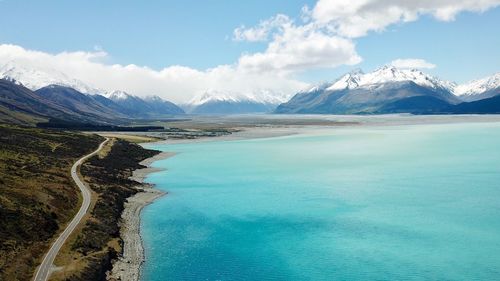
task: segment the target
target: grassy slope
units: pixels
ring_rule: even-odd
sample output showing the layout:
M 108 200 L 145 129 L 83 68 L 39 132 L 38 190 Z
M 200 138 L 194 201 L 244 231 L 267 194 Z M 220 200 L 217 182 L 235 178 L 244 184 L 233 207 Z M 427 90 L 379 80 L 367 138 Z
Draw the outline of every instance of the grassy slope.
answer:
M 29 125 L 33 126 L 40 122 L 46 122 L 49 120 L 46 118 L 40 117 L 26 113 L 21 112 L 12 110 L 0 104 L 0 122 L 4 122 L 13 124 L 24 125 Z
M 103 138 L 96 136 L 52 131 L 30 128 L 25 128 L 0 124 L 0 280 L 29 280 L 55 235 L 72 217 L 78 207 L 79 195 L 78 190 L 70 178 L 70 167 L 75 160 L 95 149 Z

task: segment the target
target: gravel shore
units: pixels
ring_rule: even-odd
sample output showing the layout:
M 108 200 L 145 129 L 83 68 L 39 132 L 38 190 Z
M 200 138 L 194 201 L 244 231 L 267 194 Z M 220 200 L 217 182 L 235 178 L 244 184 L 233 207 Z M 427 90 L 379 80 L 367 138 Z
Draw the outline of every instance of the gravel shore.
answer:
M 161 170 L 149 166 L 157 160 L 165 159 L 174 155 L 173 153 L 163 152 L 153 157 L 146 159 L 140 163 L 148 168 L 141 169 L 134 171 L 131 179 L 143 184 L 137 188 L 142 191 L 129 198 L 125 204 L 125 208 L 122 214 L 120 229 L 120 235 L 124 242 L 123 249 L 123 255 L 114 262 L 112 270 L 108 275 L 108 280 L 134 281 L 138 281 L 140 277 L 140 272 L 141 266 L 144 261 L 144 251 L 142 241 L 140 234 L 140 214 L 142 209 L 147 205 L 166 193 L 154 188 L 154 186 L 144 183 L 144 180 L 148 174 Z

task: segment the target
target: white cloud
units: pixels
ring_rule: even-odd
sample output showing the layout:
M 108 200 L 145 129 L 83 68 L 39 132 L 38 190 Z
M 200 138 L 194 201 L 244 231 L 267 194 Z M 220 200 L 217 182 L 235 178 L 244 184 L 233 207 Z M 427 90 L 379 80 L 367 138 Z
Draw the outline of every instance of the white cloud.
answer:
M 264 93 L 275 92 L 279 94 L 292 94 L 308 84 L 274 74 L 249 73 L 232 65 L 222 65 L 206 70 L 199 70 L 183 66 L 170 66 L 158 71 L 142 66 L 132 64 L 126 65 L 115 64 L 111 65 L 104 62 L 108 59 L 108 54 L 102 50 L 91 52 L 65 52 L 54 54 L 25 49 L 19 46 L 4 44 L 0 46 L 0 64 L 12 62 L 31 68 L 49 72 L 54 71 L 61 72 L 71 77 L 109 91 L 114 90 L 123 90 L 141 96 L 145 96 L 154 94 L 175 102 L 185 102 L 209 89 L 233 93 L 237 95 L 258 95 Z
M 251 28 L 240 27 L 234 30 L 233 39 L 239 41 L 269 41 L 267 49 L 262 52 L 242 55 L 239 60 L 239 68 L 255 72 L 269 71 L 278 72 L 284 75 L 294 72 L 317 68 L 334 67 L 341 65 L 353 65 L 358 63 L 362 60 L 356 51 L 353 38 L 365 36 L 369 31 L 382 31 L 389 25 L 403 22 L 416 21 L 420 15 L 429 14 L 442 21 L 449 21 L 454 19 L 457 14 L 464 11 L 481 12 L 496 6 L 500 5 L 500 0 L 344 0 L 319 0 L 311 10 L 305 5 L 301 11 L 302 25 L 296 25 L 289 17 L 282 15 L 278 15 L 262 22 L 256 26 Z M 413 64 L 428 68 L 431 64 L 417 64 L 422 62 L 412 61 Z
M 421 0 L 417 1 L 411 0 L 319 0 L 313 9 L 312 14 L 313 20 L 320 24 L 327 26 L 339 35 L 353 38 L 364 36 L 370 31 L 382 31 L 388 26 L 392 24 L 417 20 L 420 15 L 429 14 L 442 21 L 449 21 L 454 20 L 456 15 L 463 11 L 476 12 L 482 12 L 494 7 L 500 5 L 500 0 Z
M 422 59 L 396 59 L 389 64 L 398 68 L 423 69 L 432 69 L 436 67 L 436 65 L 426 61 Z
M 246 31 L 249 34 L 267 34 L 262 38 L 267 38 L 272 33 L 272 39 L 269 43 L 265 51 L 249 54 L 244 54 L 239 58 L 238 67 L 244 71 L 255 72 L 272 72 L 283 76 L 293 72 L 303 71 L 314 68 L 332 68 L 344 64 L 351 65 L 359 63 L 361 60 L 360 56 L 356 53 L 355 45 L 351 40 L 330 34 L 326 30 L 317 28 L 315 24 L 311 23 L 307 23 L 303 25 L 296 25 L 288 19 L 285 21 L 279 21 L 279 25 L 273 18 L 268 21 L 263 22 L 273 22 L 273 28 L 266 28 L 270 25 L 260 25 L 254 28 L 244 30 L 236 29 L 235 34 L 245 34 Z M 303 9 L 303 15 L 307 14 L 307 9 Z M 245 39 L 246 37 L 240 35 L 239 39 Z
M 279 14 L 269 19 L 261 21 L 256 27 L 247 28 L 243 25 L 235 29 L 233 33 L 233 40 L 238 41 L 248 41 L 252 42 L 263 41 L 268 41 L 269 35 L 277 30 L 284 28 L 291 25 L 292 22 L 287 15 Z
M 328 67 L 332 68 L 344 64 L 352 65 L 359 63 L 361 59 L 356 52 L 354 43 L 350 40 L 334 36 L 329 36 L 322 32 L 311 29 L 307 26 L 303 27 L 296 27 L 292 26 L 285 29 L 283 33 L 275 36 L 274 40 L 270 42 L 266 50 L 263 52 L 242 55 L 239 60 L 238 65 L 240 69 L 255 73 L 263 72 L 268 73 L 276 73 L 280 75 L 286 75 L 292 72 L 301 71 L 313 68 Z

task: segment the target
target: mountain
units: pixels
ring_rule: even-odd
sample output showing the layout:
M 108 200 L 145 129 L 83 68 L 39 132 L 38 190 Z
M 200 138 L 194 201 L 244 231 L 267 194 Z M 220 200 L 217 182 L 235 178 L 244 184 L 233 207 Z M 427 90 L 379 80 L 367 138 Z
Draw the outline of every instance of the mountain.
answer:
M 76 79 L 73 79 L 62 73 L 55 70 L 42 70 L 23 66 L 22 64 L 12 61 L 1 65 L 0 66 L 0 79 L 9 79 L 14 80 L 28 88 L 34 91 L 50 85 L 58 85 L 72 88 L 82 93 L 91 94 L 96 94 L 102 92 L 102 91 L 83 82 Z
M 434 113 L 451 104 L 457 104 L 462 101 L 451 93 L 457 85 L 434 77 L 417 70 L 398 69 L 392 66 L 385 66 L 366 74 L 358 70 L 347 74 L 330 84 L 324 84 L 296 94 L 291 100 L 278 106 L 275 113 L 298 113 L 343 114 L 361 114 L 405 112 L 422 114 L 427 113 Z
M 500 95 L 500 72 L 499 72 L 491 76 L 481 79 L 472 81 L 468 83 L 460 85 L 456 87 L 454 93 L 464 101 L 475 101 L 492 97 Z
M 97 122 L 112 122 L 119 118 L 126 118 L 128 117 L 120 112 L 120 107 L 114 103 L 114 102 L 99 95 L 87 95 L 69 87 L 57 85 L 50 85 L 34 91 L 47 101 L 49 101 L 68 109 L 77 114 L 84 116 L 88 119 Z
M 182 109 L 178 106 L 171 102 L 167 101 L 163 99 L 158 96 L 149 96 L 142 99 L 151 107 L 153 112 L 160 115 L 164 114 L 171 115 L 180 115 L 185 114 L 184 110 Z
M 0 121 L 24 125 L 35 124 L 39 122 L 46 121 L 51 118 L 70 121 L 80 121 L 78 120 L 90 121 L 85 117 L 61 105 L 46 99 L 22 85 L 11 80 L 0 79 Z
M 436 78 L 416 69 L 399 69 L 393 66 L 384 66 L 372 72 L 366 74 L 362 72 L 362 70 L 357 69 L 345 75 L 330 85 L 326 90 L 338 90 L 376 87 L 377 85 L 397 82 L 411 81 L 420 86 L 430 88 L 448 91 L 452 91 L 455 87 L 455 83 L 450 82 Z
M 164 100 L 157 96 L 154 96 L 142 99 L 141 98 L 127 93 L 123 91 L 114 91 L 103 95 L 107 98 L 112 101 L 120 107 L 120 112 L 134 118 L 153 118 L 184 114 L 184 112 L 181 108 L 170 102 Z
M 500 114 L 500 95 L 496 95 L 496 96 L 484 99 L 474 101 L 470 102 L 464 102 L 453 106 L 446 111 L 455 114 Z
M 252 95 L 231 94 L 213 90 L 209 90 L 201 95 L 195 97 L 187 104 L 183 105 L 183 107 L 188 113 L 195 114 L 235 114 L 258 113 L 266 113 L 271 112 L 281 103 L 287 100 L 287 97 L 277 94 L 269 92 L 262 92 L 258 94 Z
M 65 109 L 74 116 L 82 116 L 82 121 L 89 122 L 102 122 L 107 123 L 122 118 L 144 118 L 159 117 L 171 115 L 184 114 L 183 110 L 174 104 L 164 100 L 156 96 L 143 99 L 123 92 L 117 91 L 109 93 L 109 97 L 103 96 L 104 90 L 100 90 L 76 79 L 73 79 L 62 73 L 52 69 L 36 68 L 25 66 L 20 62 L 15 61 L 11 61 L 0 65 L 0 78 L 9 81 L 33 91 L 51 103 Z M 46 115 L 55 117 L 50 114 Z M 2 114 L 7 114 L 6 111 Z
M 424 96 L 415 96 L 397 100 L 386 104 L 379 108 L 376 113 L 403 113 L 426 114 L 430 114 L 451 113 L 452 111 L 450 108 L 451 105 L 447 102 L 441 99 L 431 96 Z

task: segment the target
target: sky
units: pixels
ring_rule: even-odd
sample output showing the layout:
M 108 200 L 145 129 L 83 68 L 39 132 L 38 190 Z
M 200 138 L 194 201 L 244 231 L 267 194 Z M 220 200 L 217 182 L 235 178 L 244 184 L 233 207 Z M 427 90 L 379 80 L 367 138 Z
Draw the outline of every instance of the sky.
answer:
M 418 68 L 444 79 L 460 83 L 494 74 L 500 70 L 500 0 L 315 0 L 267 0 L 235 1 L 229 0 L 109 1 L 0 0 L 0 64 L 14 60 L 28 67 L 60 72 L 105 90 L 124 90 L 141 96 L 155 94 L 177 102 L 185 102 L 207 91 L 223 92 L 235 95 L 288 95 L 317 83 L 334 80 L 344 73 L 360 68 L 367 72 L 386 64 L 393 64 L 405 68 Z

